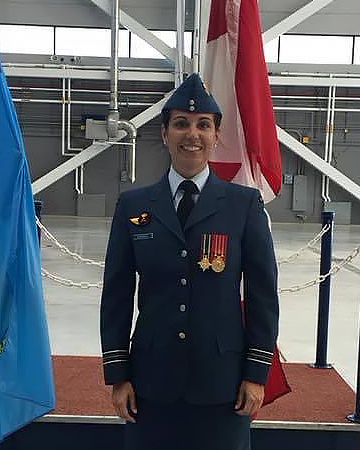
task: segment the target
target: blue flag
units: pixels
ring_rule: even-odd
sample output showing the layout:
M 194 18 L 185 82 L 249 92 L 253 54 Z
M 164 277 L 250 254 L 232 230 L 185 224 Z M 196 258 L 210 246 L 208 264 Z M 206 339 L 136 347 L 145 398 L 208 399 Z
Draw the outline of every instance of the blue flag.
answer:
M 0 414 L 0 442 L 8 435 L 27 424 L 54 409 L 55 399 L 51 357 L 42 290 L 40 252 L 35 219 L 34 203 L 30 179 L 21 132 L 0 59 L 0 238 Z

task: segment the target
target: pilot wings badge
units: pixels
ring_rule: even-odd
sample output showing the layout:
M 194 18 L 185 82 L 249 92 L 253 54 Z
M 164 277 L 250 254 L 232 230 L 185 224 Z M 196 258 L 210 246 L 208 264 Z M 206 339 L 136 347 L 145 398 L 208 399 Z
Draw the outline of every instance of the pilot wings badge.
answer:
M 137 226 L 144 226 L 150 223 L 150 215 L 148 212 L 144 212 L 140 214 L 140 216 L 132 218 L 129 219 L 131 223 Z

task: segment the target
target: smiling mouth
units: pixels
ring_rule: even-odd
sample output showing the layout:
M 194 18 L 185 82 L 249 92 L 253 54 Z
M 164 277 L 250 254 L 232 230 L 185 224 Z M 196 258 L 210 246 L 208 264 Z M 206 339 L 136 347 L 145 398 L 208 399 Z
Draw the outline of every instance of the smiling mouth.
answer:
M 191 145 L 180 145 L 180 149 L 186 152 L 197 152 L 202 150 L 201 146 Z

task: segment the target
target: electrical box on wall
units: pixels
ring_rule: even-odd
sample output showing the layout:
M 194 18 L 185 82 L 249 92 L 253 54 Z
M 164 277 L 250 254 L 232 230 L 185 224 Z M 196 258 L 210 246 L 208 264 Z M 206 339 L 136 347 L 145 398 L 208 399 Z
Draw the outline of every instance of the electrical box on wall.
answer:
M 283 184 L 285 185 L 289 185 L 293 184 L 293 175 L 291 174 L 283 174 Z
M 307 177 L 304 175 L 294 175 L 293 188 L 293 200 L 292 211 L 306 211 L 307 207 Z

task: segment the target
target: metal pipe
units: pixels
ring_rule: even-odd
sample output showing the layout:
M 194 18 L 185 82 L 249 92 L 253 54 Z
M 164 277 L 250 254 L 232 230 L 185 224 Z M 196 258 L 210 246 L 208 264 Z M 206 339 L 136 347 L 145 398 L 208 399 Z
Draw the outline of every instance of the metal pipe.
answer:
M 181 84 L 183 80 L 184 62 L 184 42 L 185 20 L 185 0 L 177 0 L 177 37 L 176 41 L 177 43 L 176 47 L 177 51 L 177 55 L 175 67 L 175 89 Z
M 325 110 L 327 109 L 318 107 L 320 108 L 294 107 L 276 107 L 275 105 L 274 110 L 289 111 L 317 111 L 322 112 L 327 111 Z M 335 112 L 353 112 L 355 113 L 360 112 L 360 109 L 341 108 L 337 108 L 336 107 Z
M 273 94 L 272 99 L 284 99 L 288 100 L 288 99 L 309 100 L 327 100 L 328 98 L 329 97 L 313 96 L 307 96 L 293 95 L 295 96 L 287 95 L 274 95 Z M 338 102 L 339 101 L 343 100 L 344 101 L 360 101 L 360 97 L 337 97 Z
M 200 35 L 201 13 L 201 0 L 195 0 L 194 19 L 193 45 L 193 72 L 199 73 L 200 69 L 199 59 L 200 47 Z
M 329 140 L 328 159 L 327 161 L 330 165 L 331 163 L 333 153 L 333 149 L 335 121 L 335 114 L 336 92 L 336 86 L 333 86 L 332 97 L 331 109 L 330 128 L 329 133 L 330 131 Z M 326 192 L 325 192 L 327 199 L 328 202 L 332 201 L 331 200 L 329 193 L 329 179 L 327 176 L 326 181 Z
M 328 109 L 319 107 L 302 107 L 280 106 L 274 106 L 273 110 L 282 111 L 300 111 L 319 112 L 323 112 Z M 63 100 L 41 99 L 31 99 L 13 98 L 13 102 L 18 103 L 32 103 L 55 104 L 61 104 Z M 75 100 L 71 100 L 71 104 L 94 105 L 108 105 L 108 101 L 95 101 Z M 155 104 L 151 102 L 119 102 L 119 106 L 151 106 Z M 360 108 L 335 108 L 334 112 L 349 112 L 358 113 L 360 112 Z M 336 99 L 339 100 L 339 98 Z
M 75 191 L 76 191 L 78 195 L 80 195 L 79 182 L 79 168 L 78 166 L 75 170 Z
M 15 103 L 32 103 L 53 104 L 62 104 L 62 100 L 37 99 L 26 99 L 14 98 L 13 101 Z M 71 104 L 94 105 L 108 105 L 108 102 L 104 101 L 71 101 Z M 155 103 L 139 102 L 120 102 L 120 105 L 125 107 L 128 106 L 153 106 L 154 104 Z M 360 112 L 360 108 L 359 110 L 355 110 L 356 112 Z
M 284 111 L 301 111 L 318 112 L 322 112 L 326 111 L 326 108 L 316 107 L 301 107 L 279 106 L 274 106 L 273 110 Z M 55 104 L 61 104 L 63 100 L 37 99 L 29 99 L 13 98 L 13 102 L 18 103 L 32 103 Z M 93 101 L 71 100 L 71 104 L 88 105 L 108 105 L 108 101 Z M 119 102 L 119 106 L 151 106 L 155 104 L 151 102 Z M 349 112 L 358 113 L 360 112 L 360 108 L 335 108 L 335 112 Z
M 61 138 L 62 144 L 62 156 L 65 156 L 65 117 L 66 99 L 65 82 L 65 78 L 63 78 L 62 81 L 62 134 Z
M 35 91 L 43 91 L 60 92 L 63 90 L 59 88 L 46 88 L 20 87 L 12 86 L 8 88 L 11 90 Z M 168 93 L 164 91 L 122 91 L 123 94 L 150 95 L 162 95 L 162 96 Z M 109 94 L 111 91 L 107 90 L 85 89 L 72 89 L 73 92 L 90 93 Z M 348 100 L 348 98 L 345 99 Z
M 302 72 L 290 72 L 282 71 L 281 70 L 280 75 L 291 76 L 303 76 L 324 77 L 339 77 L 343 78 L 347 77 L 352 78 L 360 78 L 360 74 L 338 73 L 340 74 L 328 73 L 322 73 Z
M 118 130 L 119 113 L 118 108 L 118 56 L 119 34 L 119 28 L 120 0 L 113 0 L 112 6 L 111 29 L 111 59 L 110 82 L 110 96 L 109 113 L 107 119 L 107 130 L 109 138 L 114 138 L 117 136 Z
M 331 112 L 332 98 L 333 86 L 330 86 L 329 89 L 328 101 L 327 112 L 326 135 L 325 146 L 324 157 L 324 161 L 328 163 L 328 157 L 329 141 L 330 137 L 331 121 Z M 322 199 L 325 203 L 329 201 L 328 196 L 326 191 L 327 183 L 327 178 L 323 173 L 322 178 L 321 195 Z
M 79 152 L 83 150 L 82 146 L 79 148 L 71 147 L 71 80 L 69 77 L 68 82 L 68 86 L 67 111 L 68 112 L 67 117 L 67 150 L 70 152 Z M 67 152 L 66 156 L 73 156 L 73 153 L 68 154 Z
M 124 130 L 130 138 L 131 142 L 131 153 L 128 159 L 129 166 L 128 171 L 130 175 L 129 177 L 131 182 L 134 183 L 136 178 L 136 154 L 135 149 L 136 143 L 137 129 L 132 122 L 123 120 L 118 120 L 118 130 Z
M 84 192 L 84 165 L 83 163 L 80 167 L 80 194 L 83 194 Z

